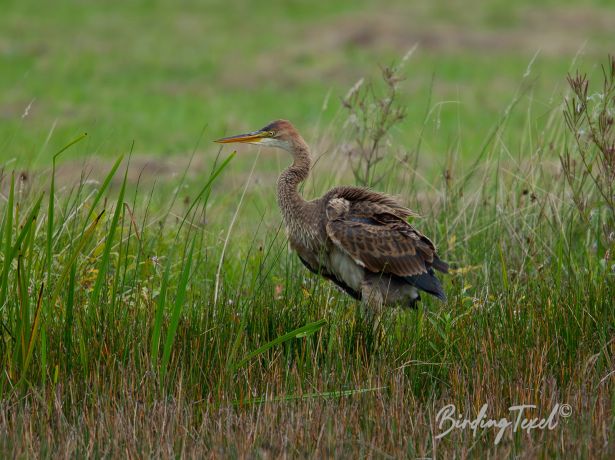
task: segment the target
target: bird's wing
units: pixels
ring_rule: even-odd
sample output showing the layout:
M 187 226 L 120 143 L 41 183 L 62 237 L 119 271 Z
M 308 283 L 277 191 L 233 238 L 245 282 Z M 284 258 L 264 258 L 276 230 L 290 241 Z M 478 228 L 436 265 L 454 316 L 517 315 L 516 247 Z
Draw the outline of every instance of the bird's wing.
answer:
M 349 202 L 353 212 L 361 213 L 378 212 L 387 212 L 403 219 L 410 217 L 420 217 L 419 214 L 400 204 L 397 200 L 390 196 L 372 190 L 364 187 L 341 186 L 331 189 L 324 198 L 326 202 L 335 198 L 343 198 Z
M 428 272 L 432 267 L 442 271 L 447 271 L 447 265 L 438 258 L 435 247 L 430 240 L 409 224 L 390 211 L 387 205 L 370 202 L 347 202 L 340 208 L 348 211 L 335 213 L 331 212 L 326 225 L 327 234 L 334 244 L 350 256 L 358 264 L 373 272 L 384 272 L 403 277 L 419 275 Z M 341 204 L 340 198 L 333 198 L 330 202 L 333 206 Z

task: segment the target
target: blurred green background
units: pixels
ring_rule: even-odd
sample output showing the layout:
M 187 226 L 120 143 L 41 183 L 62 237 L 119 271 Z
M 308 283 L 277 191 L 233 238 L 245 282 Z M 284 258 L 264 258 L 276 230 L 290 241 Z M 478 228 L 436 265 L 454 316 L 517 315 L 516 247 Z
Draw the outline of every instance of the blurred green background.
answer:
M 338 0 L 334 2 L 290 1 L 55 1 L 1 0 L 0 5 L 0 162 L 12 160 L 23 166 L 47 166 L 53 152 L 84 131 L 89 138 L 72 149 L 63 158 L 95 154 L 110 157 L 126 151 L 134 140 L 136 153 L 151 155 L 184 155 L 193 150 L 206 126 L 200 150 L 215 150 L 208 141 L 226 133 L 257 128 L 276 118 L 291 119 L 310 142 L 333 120 L 341 124 L 339 99 L 362 77 L 377 78 L 380 66 L 399 60 L 411 47 L 418 45 L 404 70 L 406 78 L 400 89 L 409 115 L 397 129 L 400 144 L 416 140 L 427 111 L 433 108 L 425 149 L 435 154 L 456 148 L 462 156 L 473 154 L 497 118 L 518 91 L 526 74 L 523 97 L 538 121 L 561 104 L 567 70 L 579 67 L 593 73 L 609 51 L 615 51 L 615 9 L 612 1 L 493 1 L 433 2 Z M 509 120 L 523 126 L 525 116 Z

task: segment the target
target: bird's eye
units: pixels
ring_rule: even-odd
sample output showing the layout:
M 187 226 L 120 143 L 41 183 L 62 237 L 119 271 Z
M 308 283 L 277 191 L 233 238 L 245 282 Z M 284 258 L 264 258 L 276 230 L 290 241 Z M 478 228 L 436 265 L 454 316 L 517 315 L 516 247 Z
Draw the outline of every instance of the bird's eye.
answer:
M 274 137 L 275 136 L 275 132 L 273 131 L 269 131 L 268 134 L 270 137 Z

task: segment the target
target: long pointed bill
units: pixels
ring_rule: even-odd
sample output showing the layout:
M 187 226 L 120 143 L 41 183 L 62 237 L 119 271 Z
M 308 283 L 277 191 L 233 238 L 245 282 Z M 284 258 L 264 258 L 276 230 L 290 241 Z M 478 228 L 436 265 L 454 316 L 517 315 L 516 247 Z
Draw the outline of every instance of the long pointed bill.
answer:
M 257 143 L 268 136 L 266 131 L 259 130 L 259 131 L 227 137 L 216 140 L 213 142 L 220 143 Z

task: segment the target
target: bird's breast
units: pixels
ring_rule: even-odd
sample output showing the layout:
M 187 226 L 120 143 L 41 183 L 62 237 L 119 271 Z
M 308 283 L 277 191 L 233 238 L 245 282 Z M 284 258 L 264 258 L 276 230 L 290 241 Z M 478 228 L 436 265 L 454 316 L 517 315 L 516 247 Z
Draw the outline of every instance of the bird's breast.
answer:
M 313 253 L 323 252 L 325 246 L 317 231 L 308 225 L 292 225 L 286 225 L 286 228 L 290 243 L 292 248 L 299 251 L 309 251 Z
M 304 260 L 309 261 L 310 265 L 316 269 L 322 265 L 321 263 L 327 252 L 326 239 L 322 237 L 316 227 L 306 222 L 302 223 L 290 220 L 286 222 L 286 229 L 289 241 L 290 248 L 298 253 Z

